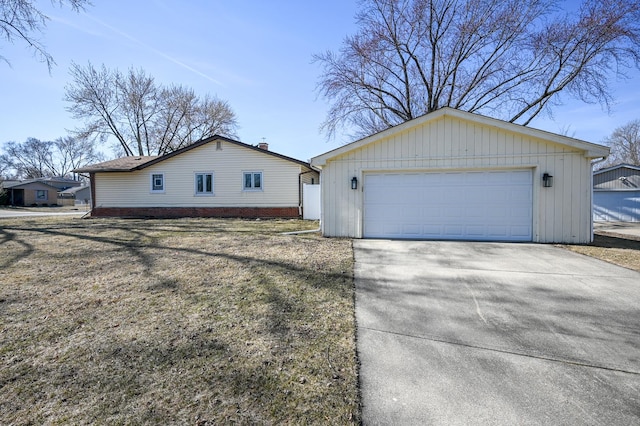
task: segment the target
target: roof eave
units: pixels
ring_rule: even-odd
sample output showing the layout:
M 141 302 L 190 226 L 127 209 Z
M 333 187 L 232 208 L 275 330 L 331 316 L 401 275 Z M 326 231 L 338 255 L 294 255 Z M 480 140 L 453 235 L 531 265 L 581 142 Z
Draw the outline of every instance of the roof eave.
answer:
M 610 149 L 604 146 L 577 139 L 564 136 L 538 129 L 528 127 L 481 115 L 467 112 L 448 107 L 444 107 L 435 111 L 359 140 L 327 152 L 311 159 L 311 165 L 321 168 L 326 165 L 327 161 L 351 151 L 385 138 L 391 134 L 405 131 L 413 127 L 420 126 L 445 116 L 449 116 L 490 126 L 552 142 L 582 150 L 586 158 L 599 158 L 608 156 Z
M 628 168 L 633 170 L 640 171 L 640 166 L 637 166 L 626 163 L 623 163 L 616 165 L 606 168 L 601 169 L 594 172 L 594 175 L 603 173 L 621 168 Z
M 230 143 L 268 155 L 298 164 L 305 167 L 312 168 L 311 164 L 300 160 L 254 146 L 219 135 L 215 135 L 208 138 L 203 139 L 192 144 L 167 154 L 155 158 L 140 164 L 127 168 L 113 168 L 109 169 L 83 168 L 75 170 L 73 172 L 82 173 L 123 172 L 130 172 L 144 169 L 153 165 L 167 160 L 183 153 L 199 147 L 208 143 L 219 140 Z

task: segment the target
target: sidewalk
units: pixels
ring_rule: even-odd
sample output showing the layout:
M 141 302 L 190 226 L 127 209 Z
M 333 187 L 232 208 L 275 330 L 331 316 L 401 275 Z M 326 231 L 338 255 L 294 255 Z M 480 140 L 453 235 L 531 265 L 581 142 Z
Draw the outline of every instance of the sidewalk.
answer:
M 84 207 L 72 208 L 74 207 L 43 207 L 33 208 L 11 207 L 0 207 L 0 219 L 5 218 L 30 217 L 59 216 L 71 216 L 80 217 L 90 212 Z

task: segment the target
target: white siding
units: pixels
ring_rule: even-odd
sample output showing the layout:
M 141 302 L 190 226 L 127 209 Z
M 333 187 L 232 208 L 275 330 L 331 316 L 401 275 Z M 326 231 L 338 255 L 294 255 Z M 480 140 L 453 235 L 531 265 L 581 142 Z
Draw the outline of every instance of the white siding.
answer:
M 215 143 L 206 144 L 141 170 L 132 172 L 123 172 L 97 173 L 95 182 L 96 200 L 96 207 L 290 207 L 299 205 L 299 175 L 305 167 L 287 160 L 229 143 L 222 142 L 222 149 L 217 151 Z M 196 172 L 214 172 L 214 196 L 195 196 L 194 178 Z M 263 173 L 263 191 L 243 191 L 243 171 L 258 171 Z M 150 177 L 151 173 L 164 173 L 165 193 L 150 193 Z
M 439 119 L 389 135 L 378 141 L 347 152 L 340 156 L 328 159 L 322 170 L 323 233 L 328 236 L 362 238 L 363 175 L 368 172 L 387 171 L 451 171 L 533 169 L 533 242 L 564 242 L 583 243 L 591 241 L 591 190 L 590 183 L 591 165 L 583 150 L 484 124 L 445 115 Z M 554 176 L 553 188 L 542 188 L 541 175 L 546 172 Z M 353 176 L 357 177 L 360 184 L 358 190 L 350 190 L 350 181 Z

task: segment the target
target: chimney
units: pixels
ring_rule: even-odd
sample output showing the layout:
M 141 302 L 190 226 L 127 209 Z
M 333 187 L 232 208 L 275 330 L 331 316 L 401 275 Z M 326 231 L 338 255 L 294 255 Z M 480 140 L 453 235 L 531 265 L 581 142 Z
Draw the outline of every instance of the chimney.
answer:
M 258 148 L 269 151 L 268 150 L 268 143 L 264 142 L 264 139 L 263 142 L 258 143 Z

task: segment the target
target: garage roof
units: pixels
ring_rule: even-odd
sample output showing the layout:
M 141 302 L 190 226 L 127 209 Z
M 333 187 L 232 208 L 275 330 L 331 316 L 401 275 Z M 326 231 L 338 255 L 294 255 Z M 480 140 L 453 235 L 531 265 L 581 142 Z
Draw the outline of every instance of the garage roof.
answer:
M 545 131 L 524 126 L 485 116 L 467 112 L 448 107 L 444 107 L 438 110 L 390 128 L 383 131 L 312 158 L 310 163 L 315 167 L 323 167 L 327 161 L 351 151 L 381 140 L 399 132 L 420 126 L 445 116 L 454 117 L 463 120 L 474 122 L 533 137 L 582 150 L 586 158 L 596 158 L 607 157 L 610 151 L 608 147 L 568 137 Z

